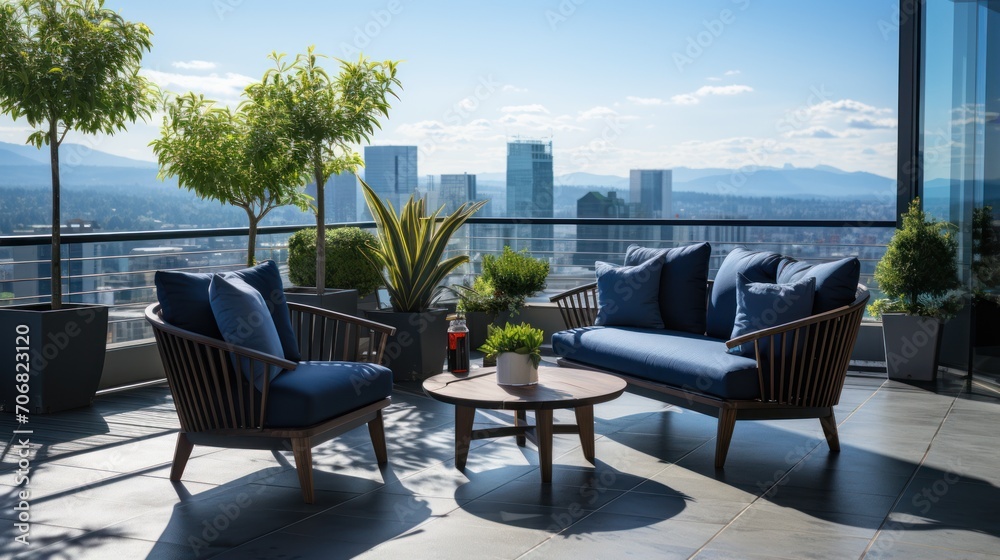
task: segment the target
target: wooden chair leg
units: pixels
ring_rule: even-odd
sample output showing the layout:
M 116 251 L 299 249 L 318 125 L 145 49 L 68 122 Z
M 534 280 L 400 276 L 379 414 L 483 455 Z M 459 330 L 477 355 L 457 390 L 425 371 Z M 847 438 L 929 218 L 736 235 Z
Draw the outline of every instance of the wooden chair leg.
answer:
M 724 467 L 735 426 L 737 413 L 737 409 L 724 408 L 720 409 L 717 432 L 717 440 L 715 460 L 715 469 L 721 469 Z
M 169 477 L 171 481 L 180 481 L 185 468 L 193 449 L 193 445 L 183 431 L 178 433 L 173 461 Z
M 293 452 L 302 494 L 304 502 L 310 504 L 314 503 L 314 493 L 311 448 L 308 438 L 294 438 L 292 441 Z
M 839 438 L 836 418 L 833 411 L 831 409 L 829 416 L 819 418 L 820 422 L 830 450 L 832 452 L 840 452 L 840 447 Z
M 376 417 L 368 423 L 368 427 L 378 464 L 383 465 L 387 463 L 387 450 L 382 411 L 381 409 L 376 412 Z

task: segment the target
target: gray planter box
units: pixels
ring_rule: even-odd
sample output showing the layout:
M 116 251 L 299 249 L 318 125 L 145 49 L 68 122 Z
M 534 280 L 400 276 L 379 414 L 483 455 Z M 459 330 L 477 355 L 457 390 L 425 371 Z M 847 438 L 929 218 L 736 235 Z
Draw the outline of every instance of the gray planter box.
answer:
M 887 313 L 882 315 L 887 372 L 889 379 L 905 381 L 932 381 L 936 380 L 942 328 L 941 321 L 933 318 L 895 313 Z
M 0 390 L 0 410 L 7 412 L 23 412 L 16 405 L 24 406 L 29 414 L 52 413 L 91 405 L 99 385 L 104 366 L 108 327 L 108 307 L 86 304 L 64 304 L 62 309 L 55 311 L 47 304 L 0 307 L 0 362 L 4 369 Z M 16 374 L 28 372 L 27 387 L 18 379 Z M 27 404 L 21 395 L 27 395 Z M 19 391 L 23 386 L 28 392 Z
M 393 372 L 395 382 L 406 381 L 421 381 L 443 371 L 447 352 L 447 311 L 443 309 L 434 309 L 421 313 L 403 313 L 391 311 L 367 311 L 367 317 L 371 320 L 395 327 L 396 331 L 387 344 L 382 363 Z

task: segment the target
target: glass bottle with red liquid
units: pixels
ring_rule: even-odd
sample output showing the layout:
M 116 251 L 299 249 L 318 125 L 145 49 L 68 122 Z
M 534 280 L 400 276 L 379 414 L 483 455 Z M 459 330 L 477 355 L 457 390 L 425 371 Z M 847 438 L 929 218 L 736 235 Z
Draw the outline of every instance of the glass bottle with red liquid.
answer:
M 467 327 L 464 314 L 460 314 L 449 317 L 451 320 L 448 330 L 448 371 L 452 373 L 468 373 L 470 366 L 470 348 L 469 331 Z

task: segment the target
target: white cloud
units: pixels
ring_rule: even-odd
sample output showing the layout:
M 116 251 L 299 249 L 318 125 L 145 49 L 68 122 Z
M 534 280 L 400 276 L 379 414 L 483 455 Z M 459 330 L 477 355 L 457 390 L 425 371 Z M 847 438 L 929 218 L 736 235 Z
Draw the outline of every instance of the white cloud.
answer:
M 742 73 L 740 70 L 730 70 L 724 73 L 725 76 L 731 76 L 738 75 Z
M 162 88 L 181 93 L 188 91 L 204 94 L 208 98 L 225 103 L 238 101 L 245 86 L 255 81 L 253 78 L 234 73 L 226 73 L 221 76 L 215 73 L 203 76 L 164 72 L 155 70 L 143 69 L 141 73 Z
M 597 106 L 590 109 L 580 112 L 577 118 L 578 121 L 599 120 L 618 115 L 618 112 L 606 106 Z
M 665 100 L 658 98 L 645 98 L 633 96 L 627 96 L 626 99 L 628 102 L 637 105 L 650 106 L 665 105 Z
M 177 61 L 170 63 L 173 67 L 185 70 L 212 70 L 216 68 L 216 63 L 199 60 L 193 60 L 191 61 Z
M 529 105 L 507 106 L 501 108 L 500 111 L 506 113 L 532 113 L 549 114 L 549 111 L 543 106 L 539 104 L 533 104 Z
M 790 138 L 804 138 L 827 139 L 838 138 L 843 137 L 843 134 L 822 126 L 816 126 L 798 130 L 791 131 L 786 135 Z
M 889 129 L 896 129 L 898 125 L 897 119 L 891 118 L 884 118 L 878 119 L 866 116 L 852 117 L 848 118 L 847 123 L 848 127 L 853 128 L 866 130 Z
M 515 86 L 511 84 L 507 84 L 502 87 L 502 91 L 508 93 L 527 93 L 528 89 Z
M 808 109 L 814 115 L 848 114 L 877 115 L 890 114 L 894 111 L 889 108 L 880 108 L 858 101 L 850 99 L 843 99 L 836 101 L 827 100 L 813 105 Z
M 693 92 L 689 93 L 675 95 L 670 98 L 671 103 L 677 105 L 692 105 L 699 104 L 703 98 L 710 96 L 731 96 L 749 93 L 754 91 L 752 87 L 745 85 L 710 86 L 706 85 Z

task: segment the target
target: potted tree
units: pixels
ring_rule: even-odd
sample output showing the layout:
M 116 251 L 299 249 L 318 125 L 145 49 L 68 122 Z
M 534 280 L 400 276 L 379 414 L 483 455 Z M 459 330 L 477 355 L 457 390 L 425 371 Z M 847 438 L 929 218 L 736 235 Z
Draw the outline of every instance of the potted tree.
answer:
M 359 302 L 365 304 L 367 309 L 377 309 L 377 291 L 382 281 L 382 277 L 369 260 L 365 253 L 376 243 L 375 235 L 356 227 L 329 228 L 326 246 L 326 269 L 325 280 L 328 291 L 319 297 L 311 286 L 315 286 L 316 239 L 317 233 L 315 228 L 301 230 L 290 236 L 288 244 L 288 261 L 289 279 L 295 287 L 284 290 L 288 299 L 354 315 L 358 312 Z
M 214 102 L 191 93 L 164 101 L 164 119 L 160 137 L 150 143 L 160 164 L 159 178 L 177 177 L 179 187 L 191 190 L 200 197 L 239 207 L 246 212 L 249 224 L 247 267 L 256 264 L 255 254 L 257 230 L 260 223 L 273 209 L 285 205 L 293 204 L 304 210 L 308 208 L 309 197 L 300 189 L 306 183 L 288 138 L 270 133 L 280 115 L 257 101 L 259 88 L 266 85 L 257 84 L 246 88 L 244 94 L 248 99 L 234 111 L 226 107 L 217 107 Z
M 474 279 L 471 285 L 458 286 L 458 310 L 466 313 L 467 321 L 470 331 L 470 339 L 473 347 L 478 347 L 485 341 L 488 324 L 498 325 L 505 323 L 523 307 L 527 298 L 544 289 L 549 271 L 549 262 L 531 257 L 527 250 L 515 251 L 505 245 L 500 255 L 485 254 L 482 259 L 482 273 Z
M 59 148 L 68 132 L 113 134 L 138 118 L 148 119 L 159 101 L 153 85 L 139 74 L 143 53 L 151 49 L 151 31 L 145 24 L 126 21 L 119 14 L 89 0 L 19 0 L 0 4 L 0 111 L 16 119 L 24 118 L 36 130 L 28 136 L 28 142 L 39 148 L 48 145 L 51 165 L 51 242 L 49 272 L 52 300 L 45 304 L 5 306 L 0 313 L 0 332 L 17 333 L 19 344 L 8 344 L 0 349 L 0 362 L 27 375 L 27 383 L 14 384 L 13 373 L 0 387 L 0 409 L 14 411 L 51 412 L 88 405 L 96 392 L 103 369 L 107 334 L 108 310 L 105 306 L 63 302 L 61 238 Z
M 873 317 L 882 317 L 887 370 L 890 379 L 921 381 L 933 381 L 936 377 L 940 346 L 941 324 L 962 309 L 962 295 L 957 290 L 959 285 L 956 253 L 957 245 L 950 224 L 928 218 L 920 207 L 919 199 L 915 199 L 904 216 L 902 227 L 895 232 L 876 268 L 874 276 L 880 291 L 886 296 L 869 304 L 868 311 Z
M 370 141 L 370 135 L 380 126 L 379 117 L 388 117 L 389 97 L 398 97 L 395 90 L 401 85 L 396 76 L 397 61 L 372 62 L 361 55 L 356 63 L 340 61 L 340 72 L 332 76 L 319 64 L 323 57 L 309 47 L 306 53 L 298 55 L 292 63 L 285 63 L 284 55 L 273 53 L 270 57 L 276 66 L 266 73 L 258 97 L 263 104 L 282 115 L 276 121 L 275 132 L 293 142 L 302 169 L 316 184 L 315 212 L 317 233 L 316 237 L 315 288 L 317 295 L 322 295 L 327 285 L 325 195 L 325 183 L 332 175 L 344 172 L 354 172 L 363 164 L 361 156 L 353 150 L 353 145 Z
M 497 383 L 503 385 L 530 385 L 538 382 L 538 368 L 541 358 L 541 348 L 544 338 L 544 332 L 525 323 L 517 325 L 506 323 L 503 327 L 489 326 L 486 341 L 480 348 L 486 357 L 497 360 Z
M 396 327 L 396 335 L 385 351 L 385 361 L 397 380 L 418 381 L 441 371 L 446 355 L 447 336 L 446 309 L 433 307 L 434 297 L 443 290 L 442 283 L 450 272 L 469 260 L 467 254 L 445 258 L 445 251 L 449 240 L 469 217 L 485 205 L 485 201 L 464 204 L 450 215 L 439 217 L 441 209 L 428 215 L 425 200 L 411 196 L 397 215 L 394 208 L 379 198 L 372 188 L 362 181 L 362 191 L 377 227 L 376 241 L 367 255 L 380 274 L 389 295 L 391 310 L 367 312 L 371 319 Z

